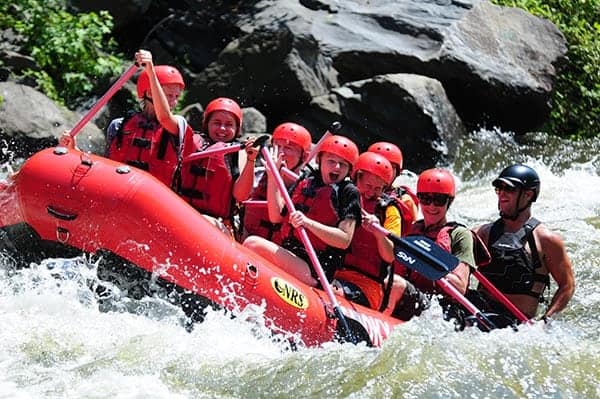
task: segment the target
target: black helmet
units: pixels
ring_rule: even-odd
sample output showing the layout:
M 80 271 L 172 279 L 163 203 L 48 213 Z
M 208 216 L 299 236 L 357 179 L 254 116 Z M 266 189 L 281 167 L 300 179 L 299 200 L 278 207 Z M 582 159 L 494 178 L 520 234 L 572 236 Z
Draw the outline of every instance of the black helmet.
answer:
M 532 202 L 536 201 L 540 190 L 540 179 L 536 171 L 530 167 L 520 164 L 515 164 L 504 169 L 500 174 L 492 183 L 493 186 L 498 186 L 500 182 L 512 187 L 519 186 L 525 189 L 534 191 L 534 195 L 532 199 Z

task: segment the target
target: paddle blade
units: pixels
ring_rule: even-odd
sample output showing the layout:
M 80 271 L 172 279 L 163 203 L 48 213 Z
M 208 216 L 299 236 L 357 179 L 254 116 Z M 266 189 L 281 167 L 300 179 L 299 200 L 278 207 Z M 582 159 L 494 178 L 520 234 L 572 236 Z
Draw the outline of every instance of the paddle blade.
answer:
M 460 262 L 457 257 L 449 253 L 429 238 L 422 236 L 415 236 L 399 237 L 391 234 L 387 236 L 393 241 L 395 256 L 398 261 L 410 269 L 418 272 L 432 281 L 438 280 L 446 275 L 456 268 Z

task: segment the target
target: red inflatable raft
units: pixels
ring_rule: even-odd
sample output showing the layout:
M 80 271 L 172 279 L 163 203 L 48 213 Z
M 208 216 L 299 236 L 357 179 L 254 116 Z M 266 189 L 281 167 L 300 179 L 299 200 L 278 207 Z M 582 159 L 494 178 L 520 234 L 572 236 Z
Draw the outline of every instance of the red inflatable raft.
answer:
M 287 273 L 218 231 L 195 210 L 173 192 L 146 172 L 97 156 L 61 147 L 42 150 L 26 161 L 19 172 L 0 188 L 0 221 L 3 249 L 12 249 L 17 257 L 41 251 L 43 257 L 63 257 L 67 254 L 93 253 L 113 260 L 110 271 L 161 282 L 188 297 L 184 309 L 188 315 L 202 314 L 203 308 L 209 306 L 225 309 L 235 315 L 250 305 L 263 306 L 265 318 L 274 332 L 287 332 L 299 337 L 305 345 L 313 346 L 345 336 L 324 292 L 305 285 Z M 340 307 L 355 336 L 371 345 L 379 346 L 400 321 L 340 298 Z

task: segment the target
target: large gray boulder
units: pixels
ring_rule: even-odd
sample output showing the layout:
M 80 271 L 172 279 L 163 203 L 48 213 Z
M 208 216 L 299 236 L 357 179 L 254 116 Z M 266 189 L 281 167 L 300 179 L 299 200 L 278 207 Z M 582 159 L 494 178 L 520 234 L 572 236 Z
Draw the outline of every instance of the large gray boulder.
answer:
M 390 141 L 398 144 L 405 154 L 405 166 L 410 169 L 430 167 L 451 161 L 456 154 L 458 141 L 465 135 L 465 128 L 446 95 L 439 81 L 418 75 L 408 74 L 391 74 L 377 76 L 370 79 L 352 82 L 334 89 L 329 94 L 314 98 L 309 108 L 298 116 L 305 126 L 318 130 L 322 126 L 333 120 L 343 121 L 340 134 L 349 136 L 364 150 L 372 143 L 378 141 Z
M 233 1 L 187 0 L 183 2 L 128 0 L 121 2 L 85 2 L 72 0 L 70 4 L 88 11 L 108 7 L 129 16 L 139 14 L 138 18 L 118 20 L 116 32 L 121 42 L 136 47 L 128 49 L 131 54 L 139 47 L 151 48 L 156 62 L 178 65 L 184 73 L 188 92 L 182 105 L 205 104 L 219 95 L 237 99 L 243 107 L 253 107 L 266 118 L 268 131 L 283 121 L 305 122 L 316 139 L 335 120 L 340 120 L 348 133 L 364 147 L 372 139 L 390 139 L 400 145 L 407 154 L 407 164 L 413 157 L 416 169 L 452 159 L 455 139 L 465 131 L 484 126 L 521 133 L 537 129 L 548 119 L 557 65 L 563 60 L 567 49 L 564 37 L 554 25 L 521 10 L 496 6 L 485 0 L 424 1 L 420 0 L 341 0 L 333 2 L 322 0 L 263 0 Z M 0 69 L 0 77 L 28 61 L 15 53 L 16 39 L 11 47 L 0 44 L 0 59 L 13 60 Z M 102 115 L 100 125 L 121 114 L 121 110 Z M 388 111 L 382 112 L 381 104 L 389 104 Z
M 240 28 L 249 34 L 244 40 L 260 40 L 252 37 L 259 32 L 260 38 L 274 37 L 284 30 L 294 38 L 285 41 L 286 47 L 291 42 L 300 57 L 299 65 L 312 65 L 316 81 L 325 86 L 336 83 L 333 79 L 320 80 L 322 76 L 335 77 L 342 83 L 390 73 L 416 73 L 439 80 L 467 126 L 493 125 L 520 133 L 537 128 L 548 118 L 556 64 L 562 60 L 567 50 L 565 38 L 553 24 L 518 9 L 495 6 L 486 0 L 442 2 L 424 2 L 420 0 L 374 0 L 369 2 L 350 0 L 335 2 L 305 1 L 263 0 L 254 5 L 257 12 L 240 19 Z M 288 79 L 261 78 L 269 71 L 278 72 L 267 55 L 262 62 L 244 63 L 253 51 L 251 47 L 239 47 L 234 57 L 252 80 L 252 85 L 263 88 L 260 100 L 271 106 L 290 88 Z M 210 81 L 206 87 L 223 85 L 232 78 L 221 58 L 209 70 L 219 69 L 221 73 L 207 79 L 201 75 L 194 83 Z M 292 85 L 294 94 L 301 100 L 314 94 L 307 90 L 297 93 L 298 85 Z M 314 45 L 318 46 L 319 58 L 315 58 Z M 238 94 L 243 101 L 246 97 L 244 91 Z M 305 43 L 313 44 L 307 53 Z M 294 49 L 286 49 L 284 53 L 293 53 Z
M 337 73 L 332 67 L 331 59 L 322 55 L 320 47 L 313 37 L 305 35 L 295 35 L 288 29 L 284 27 L 275 31 L 268 29 L 258 29 L 247 35 L 230 43 L 221 53 L 217 62 L 210 64 L 189 86 L 189 98 L 199 98 L 203 104 L 220 95 L 238 99 L 242 105 L 258 105 L 272 112 L 284 113 L 290 109 L 299 109 L 309 104 L 313 97 L 325 94 L 333 87 L 338 86 Z
M 31 87 L 10 82 L 0 82 L 0 96 L 2 100 L 0 104 L 0 136 L 6 143 L 6 147 L 8 151 L 0 153 L 2 161 L 15 157 L 27 157 L 44 148 L 55 145 L 63 131 L 71 129 L 79 120 L 80 116 L 71 111 L 58 105 L 46 96 Z M 88 123 L 77 136 L 77 144 L 82 150 L 102 153 L 105 145 L 105 138 L 103 132 L 93 124 Z

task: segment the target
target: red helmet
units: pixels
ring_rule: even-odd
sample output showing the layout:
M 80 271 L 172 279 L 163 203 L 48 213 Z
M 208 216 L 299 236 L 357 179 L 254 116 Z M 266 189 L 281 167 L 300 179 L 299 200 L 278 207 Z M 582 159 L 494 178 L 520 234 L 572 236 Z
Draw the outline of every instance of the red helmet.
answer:
M 349 163 L 352 168 L 358 159 L 359 153 L 358 149 L 355 143 L 349 139 L 343 136 L 333 135 L 324 140 L 319 150 L 319 155 L 323 152 L 331 153 L 343 159 Z
M 182 90 L 186 87 L 182 76 L 180 72 L 174 67 L 167 65 L 156 65 L 154 68 L 158 80 L 161 85 L 172 84 L 176 84 L 180 86 Z M 144 98 L 146 91 L 150 89 L 149 78 L 145 69 L 139 76 L 137 82 L 137 92 L 138 98 Z
M 391 143 L 387 142 L 378 142 L 371 145 L 368 149 L 368 151 L 380 154 L 384 156 L 387 160 L 398 168 L 398 173 L 402 171 L 403 163 L 403 155 L 399 147 Z
M 292 122 L 288 122 L 278 125 L 274 130 L 272 136 L 272 140 L 285 140 L 291 143 L 299 146 L 305 151 L 309 151 L 312 143 L 312 139 L 310 134 L 307 129 L 300 125 Z
M 242 111 L 240 107 L 237 102 L 229 98 L 221 97 L 211 101 L 206 107 L 203 114 L 203 120 L 202 124 L 204 132 L 208 132 L 208 121 L 211 113 L 218 111 L 225 111 L 231 113 L 235 118 L 237 122 L 237 126 L 236 137 L 239 137 L 241 133 L 242 115 Z
M 418 178 L 417 185 L 417 193 L 436 193 L 445 194 L 451 197 L 455 197 L 455 183 L 453 175 L 448 170 L 437 168 L 433 169 L 429 169 L 421 173 Z
M 360 155 L 354 169 L 358 172 L 360 170 L 372 173 L 374 175 L 384 180 L 385 184 L 388 185 L 392 183 L 394 176 L 393 168 L 390 162 L 382 155 L 372 152 L 365 152 Z

